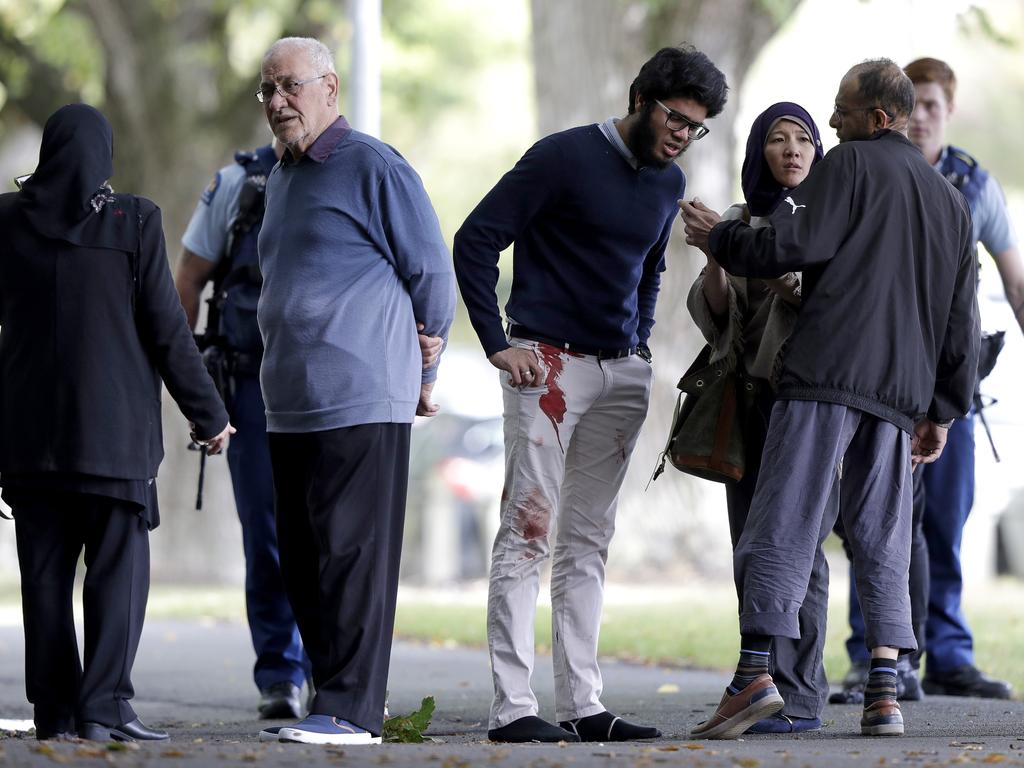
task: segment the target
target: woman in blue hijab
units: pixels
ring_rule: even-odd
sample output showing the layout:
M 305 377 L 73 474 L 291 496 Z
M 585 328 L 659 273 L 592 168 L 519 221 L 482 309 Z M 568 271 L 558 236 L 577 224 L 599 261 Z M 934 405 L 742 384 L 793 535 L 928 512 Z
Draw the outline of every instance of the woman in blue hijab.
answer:
M 729 276 L 709 255 L 707 264 L 692 286 L 687 301 L 688 310 L 712 349 L 712 362 L 735 354 L 738 366 L 758 384 L 756 403 L 745 422 L 746 454 L 744 478 L 726 486 L 728 514 L 733 548 L 740 538 L 754 494 L 774 396 L 774 385 L 787 338 L 795 325 L 800 303 L 800 277 L 793 273 L 769 280 Z M 790 191 L 801 183 L 823 155 L 818 128 L 809 113 L 797 104 L 782 101 L 769 107 L 755 119 L 749 134 L 741 179 L 745 202 L 729 207 L 722 219 L 742 219 L 754 227 L 764 226 L 777 207 L 793 205 Z M 753 725 L 747 733 L 782 733 L 815 730 L 821 727 L 820 715 L 829 693 L 822 663 L 827 597 L 827 570 L 820 544 L 808 591 L 800 613 L 801 640 L 774 638 L 772 676 L 786 703 L 782 711 Z M 736 574 L 737 591 L 742 590 L 742 574 Z

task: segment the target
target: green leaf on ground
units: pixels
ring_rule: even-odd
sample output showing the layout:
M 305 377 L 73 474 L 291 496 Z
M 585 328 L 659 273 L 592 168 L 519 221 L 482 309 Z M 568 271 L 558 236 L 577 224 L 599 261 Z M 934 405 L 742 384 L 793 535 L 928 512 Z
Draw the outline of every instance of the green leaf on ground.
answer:
M 383 741 L 390 743 L 424 743 L 423 732 L 429 727 L 435 707 L 435 701 L 433 696 L 428 696 L 422 699 L 421 706 L 418 710 L 408 715 L 391 717 L 383 723 Z

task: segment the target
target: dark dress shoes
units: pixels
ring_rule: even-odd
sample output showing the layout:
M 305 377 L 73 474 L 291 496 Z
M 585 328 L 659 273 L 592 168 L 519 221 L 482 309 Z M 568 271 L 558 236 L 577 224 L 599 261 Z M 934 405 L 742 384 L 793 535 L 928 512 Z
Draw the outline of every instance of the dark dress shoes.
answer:
M 137 718 L 129 722 L 115 726 L 109 726 L 93 722 L 86 722 L 81 724 L 78 729 L 79 738 L 92 741 L 120 741 L 124 742 L 143 741 L 158 741 L 170 739 L 167 733 L 148 728 Z
M 945 674 L 932 673 L 927 670 L 923 682 L 923 689 L 927 694 L 996 699 L 1010 699 L 1013 695 L 1012 686 L 1007 682 L 989 677 L 972 665 L 965 665 Z
M 290 681 L 279 682 L 261 690 L 260 702 L 258 706 L 258 714 L 260 719 L 301 719 L 303 715 L 303 708 L 300 688 Z

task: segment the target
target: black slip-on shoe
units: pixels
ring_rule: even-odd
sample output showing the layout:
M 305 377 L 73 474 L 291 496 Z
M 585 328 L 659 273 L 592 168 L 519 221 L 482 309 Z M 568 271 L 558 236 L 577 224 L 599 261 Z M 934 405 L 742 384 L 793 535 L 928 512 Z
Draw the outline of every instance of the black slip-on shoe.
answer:
M 563 729 L 578 736 L 582 742 L 606 742 L 627 741 L 659 738 L 663 734 L 656 727 L 637 725 L 624 720 L 620 717 L 606 711 L 594 715 L 569 721 L 559 722 L 559 726 Z
M 514 743 L 540 742 L 545 743 L 564 742 L 580 742 L 580 737 L 575 734 L 535 716 L 525 716 L 503 726 L 488 731 L 488 739 L 495 742 Z

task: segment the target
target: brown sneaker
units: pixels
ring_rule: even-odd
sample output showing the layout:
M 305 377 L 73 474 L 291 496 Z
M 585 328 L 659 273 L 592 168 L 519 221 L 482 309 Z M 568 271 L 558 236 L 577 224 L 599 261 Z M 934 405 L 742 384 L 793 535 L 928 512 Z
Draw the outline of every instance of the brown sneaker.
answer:
M 904 724 L 899 702 L 894 699 L 883 699 L 875 702 L 864 709 L 861 724 L 861 735 L 876 736 L 902 736 L 904 732 Z
M 735 695 L 726 690 L 714 714 L 706 721 L 701 723 L 691 730 L 690 737 L 696 739 L 734 739 L 739 737 L 753 724 L 783 709 L 784 702 L 769 674 L 761 674 Z

